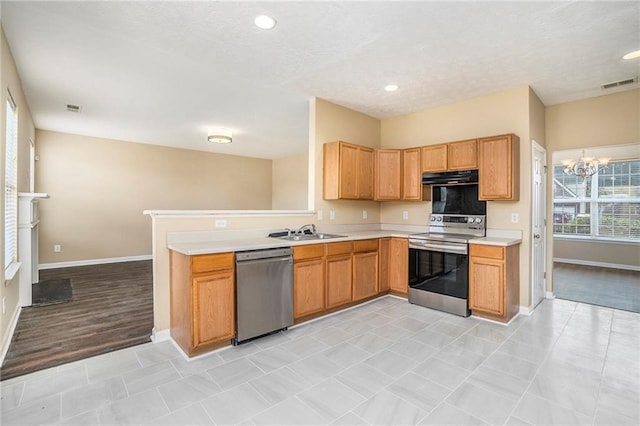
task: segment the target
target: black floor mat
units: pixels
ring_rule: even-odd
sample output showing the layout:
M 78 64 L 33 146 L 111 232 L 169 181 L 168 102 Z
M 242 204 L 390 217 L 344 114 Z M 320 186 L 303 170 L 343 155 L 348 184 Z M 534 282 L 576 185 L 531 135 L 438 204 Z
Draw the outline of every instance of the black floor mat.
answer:
M 71 279 L 67 278 L 62 279 L 55 279 L 42 281 L 32 285 L 32 306 L 40 306 L 66 302 L 71 301 L 73 293 L 72 290 Z

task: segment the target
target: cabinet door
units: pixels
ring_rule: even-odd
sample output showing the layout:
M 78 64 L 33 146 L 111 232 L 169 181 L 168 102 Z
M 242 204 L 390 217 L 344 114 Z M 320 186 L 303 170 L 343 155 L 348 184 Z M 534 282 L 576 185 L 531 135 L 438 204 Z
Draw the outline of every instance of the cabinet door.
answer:
M 499 260 L 484 258 L 471 257 L 469 262 L 470 266 L 469 295 L 469 301 L 470 309 L 501 316 L 505 315 L 505 307 L 504 290 L 505 286 L 504 277 L 504 262 Z
M 234 334 L 235 311 L 234 276 L 233 271 L 229 271 L 192 278 L 193 314 L 193 345 L 195 349 L 201 345 L 232 338 Z
M 348 199 L 358 199 L 358 194 L 357 180 L 358 174 L 358 166 L 359 148 L 356 146 L 343 143 L 340 143 L 340 155 L 339 178 L 339 198 Z
M 358 147 L 357 170 L 357 199 L 373 200 L 374 196 L 374 154 L 373 149 Z
M 405 294 L 408 292 L 408 240 L 404 238 L 393 238 L 390 240 L 389 251 L 389 284 L 390 290 Z
M 325 307 L 324 298 L 324 262 L 321 258 L 317 260 L 295 262 L 293 267 L 294 275 L 294 319 L 315 313 L 323 311 Z
M 403 170 L 402 199 L 405 200 L 422 200 L 422 177 L 420 157 L 421 152 L 420 148 L 415 148 L 413 149 L 407 149 L 402 151 L 403 161 L 402 160 Z
M 355 301 L 376 295 L 378 292 L 378 252 L 357 253 L 353 255 L 353 300 Z
M 375 151 L 375 200 L 401 200 L 401 180 L 402 178 L 401 151 L 393 149 L 381 149 Z
M 452 171 L 457 170 L 469 170 L 478 168 L 477 153 L 477 139 L 449 143 L 448 146 L 447 169 Z
M 421 172 L 443 172 L 447 170 L 447 144 L 441 144 L 439 145 L 426 146 L 421 148 Z
M 326 294 L 327 300 L 326 307 L 330 308 L 342 305 L 352 301 L 352 255 L 346 255 L 326 258 Z
M 378 268 L 379 276 L 379 280 L 378 289 L 379 293 L 386 293 L 389 289 L 389 254 L 390 238 L 383 238 L 379 240 L 379 247 L 378 251 L 379 255 L 379 264 Z
M 519 200 L 519 138 L 515 135 L 510 134 L 493 137 L 480 139 L 478 143 L 479 151 L 479 199 L 484 200 Z

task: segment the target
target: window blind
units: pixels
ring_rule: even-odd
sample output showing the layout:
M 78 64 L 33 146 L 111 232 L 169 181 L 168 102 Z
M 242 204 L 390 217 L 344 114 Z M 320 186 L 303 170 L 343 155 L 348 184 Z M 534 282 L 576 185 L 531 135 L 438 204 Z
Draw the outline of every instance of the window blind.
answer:
M 12 263 L 17 261 L 17 234 L 18 228 L 17 205 L 18 201 L 17 178 L 17 141 L 18 123 L 16 106 L 9 92 L 7 101 L 6 126 L 5 185 L 5 257 L 4 261 L 5 271 Z

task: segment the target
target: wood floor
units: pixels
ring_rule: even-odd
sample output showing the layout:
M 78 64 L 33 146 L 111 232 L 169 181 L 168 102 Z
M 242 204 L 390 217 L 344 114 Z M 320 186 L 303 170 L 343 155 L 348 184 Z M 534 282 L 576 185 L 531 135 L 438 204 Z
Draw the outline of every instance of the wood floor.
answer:
M 40 272 L 40 280 L 71 278 L 73 290 L 73 301 L 45 306 L 23 308 L 21 313 L 5 360 L 0 370 L 0 380 L 6 379 L 130 346 L 149 342 L 153 324 L 152 261 L 138 261 L 46 270 Z

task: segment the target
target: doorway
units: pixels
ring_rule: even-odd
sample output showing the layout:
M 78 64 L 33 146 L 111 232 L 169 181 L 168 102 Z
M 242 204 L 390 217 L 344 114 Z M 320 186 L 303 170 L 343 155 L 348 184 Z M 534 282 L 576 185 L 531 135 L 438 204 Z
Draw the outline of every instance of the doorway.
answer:
M 531 268 L 532 272 L 532 307 L 535 308 L 545 298 L 546 282 L 546 203 L 547 192 L 546 173 L 547 169 L 546 150 L 533 139 L 532 144 L 533 173 L 532 182 L 532 260 Z

